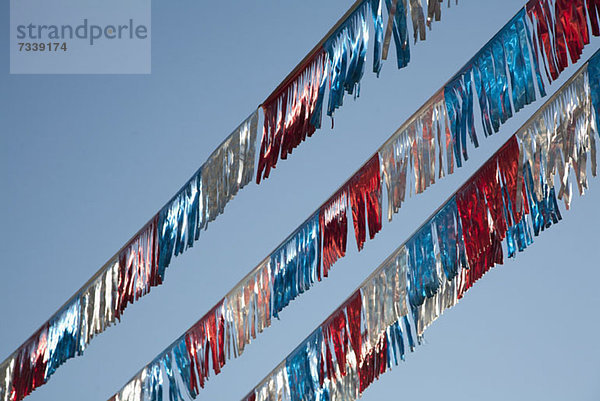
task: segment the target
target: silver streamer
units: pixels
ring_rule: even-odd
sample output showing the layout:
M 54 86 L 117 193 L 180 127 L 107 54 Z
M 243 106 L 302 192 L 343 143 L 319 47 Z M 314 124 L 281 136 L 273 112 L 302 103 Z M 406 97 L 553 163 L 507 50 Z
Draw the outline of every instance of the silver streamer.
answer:
M 568 210 L 572 198 L 571 171 L 575 174 L 575 181 L 580 195 L 583 195 L 588 186 L 587 175 L 588 153 L 590 157 L 589 161 L 592 177 L 597 175 L 596 124 L 595 115 L 592 105 L 587 69 L 585 68 L 579 73 L 573 77 L 568 85 L 560 89 L 554 96 L 553 100 L 537 113 L 526 126 L 516 134 L 523 150 L 524 163 L 529 163 L 532 171 L 535 194 L 538 199 L 543 199 L 543 184 L 547 184 L 550 188 L 554 187 L 555 177 L 560 185 L 557 193 L 558 198 L 563 200 Z
M 453 174 L 454 164 L 451 133 L 450 133 L 443 94 L 440 90 L 433 98 L 432 101 L 419 111 L 393 135 L 379 151 L 381 173 L 385 180 L 388 196 L 388 220 L 392 221 L 392 214 L 397 213 L 405 199 L 407 187 L 411 188 L 408 195 L 412 195 L 412 188 L 414 183 L 414 193 L 419 194 L 436 182 L 436 176 L 441 179 L 446 173 Z
M 147 372 L 147 368 L 145 368 L 132 380 L 114 397 L 114 401 L 143 401 L 144 399 L 142 389 L 143 384 L 146 380 Z
M 290 401 L 291 397 L 287 379 L 288 377 L 286 363 L 281 363 L 270 376 L 257 387 L 255 391 L 256 397 L 256 401 Z
M 0 401 L 11 401 L 11 397 L 10 390 L 12 387 L 12 381 L 13 373 L 15 365 L 15 357 L 11 356 L 10 358 L 6 360 L 0 368 Z
M 403 247 L 384 263 L 383 268 L 360 289 L 362 297 L 362 310 L 364 315 L 365 331 L 365 338 L 361 352 L 363 356 L 377 345 L 381 334 L 389 326 L 397 321 L 408 313 L 406 301 L 406 249 Z
M 238 357 L 243 353 L 245 345 L 249 344 L 256 336 L 257 332 L 260 333 L 271 324 L 271 294 L 270 279 L 271 275 L 270 262 L 266 260 L 247 278 L 231 292 L 224 299 L 225 337 L 225 353 L 229 359 Z
M 251 181 L 254 175 L 255 153 L 258 118 L 258 109 L 240 125 L 213 153 L 203 166 L 201 171 L 202 205 L 200 209 L 203 213 L 204 219 L 201 219 L 200 228 L 206 228 L 207 224 L 215 219 L 219 214 L 223 213 L 226 204 L 236 195 L 238 191 Z
M 346 357 L 347 361 L 346 368 L 346 375 L 342 376 L 338 374 L 333 380 L 326 379 L 324 382 L 324 388 L 327 388 L 330 396 L 330 401 L 343 401 L 354 400 L 358 398 L 359 390 L 358 386 L 359 382 L 357 367 L 357 363 L 354 351 L 352 350 L 350 345 L 350 350 Z
M 81 312 L 80 345 L 80 349 L 84 350 L 94 336 L 103 332 L 105 329 L 113 324 L 115 319 L 114 313 L 116 300 L 116 291 L 118 283 L 118 261 L 115 260 L 109 263 L 110 267 L 84 290 L 81 296 Z
M 423 10 L 422 0 L 409 0 L 413 30 L 413 34 L 415 43 L 419 40 L 423 41 L 426 40 L 426 25 L 431 31 L 431 25 L 433 21 L 441 21 L 441 6 L 444 0 L 423 0 L 427 8 L 427 16 L 425 19 L 425 14 Z M 447 5 L 448 9 L 450 6 L 450 0 L 448 0 Z M 456 0 L 456 4 L 458 4 L 458 0 Z

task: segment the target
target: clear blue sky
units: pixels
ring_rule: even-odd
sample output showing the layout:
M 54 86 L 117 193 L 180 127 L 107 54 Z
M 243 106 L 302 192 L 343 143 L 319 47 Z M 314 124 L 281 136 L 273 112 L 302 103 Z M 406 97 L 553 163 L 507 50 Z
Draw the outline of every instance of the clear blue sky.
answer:
M 1 252 L 0 305 L 0 359 L 4 359 L 52 314 L 164 204 L 228 134 L 254 109 L 347 9 L 352 1 L 330 0 L 223 2 L 154 0 L 152 15 L 152 75 L 9 76 L 8 29 L 0 36 L 0 120 Z M 392 61 L 385 63 L 380 78 L 367 71 L 357 102 L 348 97 L 335 119 L 335 129 L 323 128 L 279 166 L 265 183 L 244 189 L 202 236 L 193 249 L 176 258 L 167 272 L 166 284 L 126 310 L 123 322 L 92 341 L 84 356 L 70 361 L 28 399 L 32 400 L 106 400 L 136 372 L 189 327 L 308 216 L 383 143 L 386 138 L 478 50 L 524 4 L 524 0 L 461 0 L 459 6 L 443 10 L 443 21 L 435 25 L 426 42 L 412 47 L 411 65 L 399 72 Z M 600 188 L 596 178 L 585 198 L 576 197 L 561 223 L 539 237 L 529 250 L 487 274 L 456 307 L 449 311 L 426 332 L 427 343 L 408 357 L 406 363 L 386 374 L 365 393 L 363 400 L 425 399 L 430 400 L 532 400 L 597 399 L 600 394 L 598 341 L 600 296 L 597 286 L 600 281 L 598 235 Z M 540 106 L 540 101 L 525 108 L 492 138 L 480 140 L 481 146 L 461 170 L 407 203 L 390 224 L 358 254 L 352 235 L 347 256 L 335 265 L 330 277 L 291 304 L 265 333 L 247 348 L 242 358 L 228 362 L 220 376 L 212 377 L 199 399 L 238 400 L 254 386 L 351 293 L 361 281 L 514 132 Z M 588 58 L 600 45 L 596 37 L 583 55 Z M 8 1 L 0 7 L 3 22 L 8 26 Z M 559 83 L 576 70 L 569 68 Z

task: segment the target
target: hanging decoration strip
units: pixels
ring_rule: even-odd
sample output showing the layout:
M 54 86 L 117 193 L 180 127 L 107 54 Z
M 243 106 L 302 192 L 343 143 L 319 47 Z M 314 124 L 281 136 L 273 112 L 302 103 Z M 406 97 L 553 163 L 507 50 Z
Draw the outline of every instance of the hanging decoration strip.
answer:
M 596 174 L 595 125 L 593 106 L 599 104 L 590 88 L 600 85 L 600 56 L 596 55 L 548 101 L 521 131 L 515 135 L 420 229 L 371 278 L 346 305 L 323 324 L 315 338 L 322 338 L 278 367 L 272 377 L 258 386 L 254 398 L 266 400 L 276 396 L 294 399 L 293 392 L 318 394 L 308 379 L 317 377 L 320 387 L 329 379 L 328 391 L 340 399 L 363 391 L 386 367 L 388 362 L 403 359 L 406 349 L 412 349 L 426 328 L 447 308 L 455 304 L 471 286 L 493 266 L 525 249 L 539 233 L 562 218 L 555 199 L 570 199 L 569 191 L 554 190 L 554 176 L 558 174 L 562 186 L 569 187 L 569 172 L 573 170 L 581 193 L 587 187 L 586 166 L 591 165 L 592 176 Z M 381 193 L 384 176 L 388 185 L 389 218 L 400 207 L 408 184 L 418 194 L 441 177 L 452 172 L 454 151 L 441 90 L 420 112 L 407 123 L 351 178 L 314 214 L 191 329 L 142 370 L 112 400 L 160 400 L 165 374 L 169 382 L 170 401 L 194 398 L 205 384 L 211 369 L 218 375 L 226 360 L 239 357 L 250 342 L 295 298 L 326 276 L 333 263 L 345 254 L 347 235 L 348 201 L 351 205 L 357 245 L 360 249 L 366 238 L 366 226 L 373 235 L 381 228 Z M 322 355 L 324 359 L 308 371 L 300 371 L 307 355 Z M 149 388 L 127 398 L 131 388 Z M 588 84 L 587 69 L 595 72 Z M 150 377 L 148 371 L 162 373 Z M 593 162 L 587 163 L 588 152 Z
M 0 382 L 0 401 L 19 401 L 47 382 L 56 369 L 68 360 L 83 353 L 91 339 L 119 320 L 127 307 L 149 292 L 151 288 L 162 283 L 165 272 L 173 255 L 177 256 L 197 240 L 201 231 L 224 210 L 225 206 L 237 193 L 240 189 L 252 181 L 254 170 L 258 111 L 254 111 L 218 148 L 180 191 L 118 253 L 47 322 L 1 365 Z
M 570 176 L 574 176 L 581 196 L 587 186 L 586 166 L 591 164 L 591 173 L 595 176 L 595 137 L 598 133 L 588 79 L 599 82 L 600 76 L 588 77 L 588 71 L 583 69 L 542 109 L 489 160 L 407 241 L 399 248 L 362 284 L 360 288 L 299 346 L 243 400 L 250 401 L 355 400 L 381 375 L 404 359 L 407 349 L 413 350 L 415 346 L 414 335 L 420 344 L 424 331 L 447 309 L 455 305 L 468 289 L 492 267 L 503 262 L 503 242 L 507 257 L 513 258 L 531 244 L 534 236 L 562 219 L 556 197 L 568 203 L 566 192 L 560 190 Z M 472 204 L 473 196 L 478 196 L 478 207 Z M 597 65 L 600 59 L 597 54 L 592 62 Z
M 188 182 L 150 222 L 81 289 L 54 315 L 63 316 L 67 310 L 80 315 L 77 319 L 68 321 L 70 330 L 75 337 L 73 345 L 50 364 L 57 364 L 41 379 L 30 379 L 31 383 L 18 392 L 3 397 L 19 400 L 44 383 L 59 365 L 76 355 L 81 355 L 91 339 L 119 320 L 126 307 L 148 293 L 151 288 L 161 284 L 172 257 L 193 246 L 201 231 L 223 211 L 226 205 L 254 176 L 258 111 L 256 111 L 227 138 Z M 367 15 L 371 12 L 376 32 L 374 71 L 380 72 L 383 34 L 382 0 L 360 0 L 355 3 L 344 17 L 315 49 L 263 104 L 264 120 L 264 131 L 259 150 L 257 182 L 263 174 L 266 179 L 280 156 L 284 160 L 291 151 L 321 126 L 321 116 L 327 83 L 330 85 L 328 115 L 341 105 L 345 91 L 356 96 L 364 68 L 368 38 Z M 406 7 L 399 3 L 393 26 L 399 56 L 404 53 L 400 68 L 408 62 L 408 44 L 406 40 Z M 5 364 L 22 354 L 32 352 L 30 343 L 53 328 L 54 317 L 6 360 Z M 411 7 L 421 7 L 420 0 L 411 0 Z M 370 235 L 374 235 L 371 220 L 369 220 Z M 428 0 L 430 4 L 439 0 Z
M 373 72 L 379 75 L 382 67 L 382 60 L 387 58 L 389 44 L 393 33 L 397 54 L 398 69 L 408 65 L 410 58 L 407 17 L 410 10 L 414 33 L 414 41 L 426 39 L 425 25 L 430 28 L 433 20 L 440 21 L 442 0 L 417 0 L 385 1 L 389 21 L 385 35 L 386 39 L 384 44 L 383 4 L 385 0 L 359 0 L 325 37 L 263 103 L 264 125 L 259 154 L 256 179 L 257 183 L 269 177 L 271 170 L 275 168 L 279 158 L 284 159 L 303 141 L 321 127 L 323 108 L 327 97 L 326 114 L 333 119 L 334 112 L 341 107 L 346 93 L 355 97 L 360 96 L 360 83 L 366 67 L 366 60 L 369 38 L 369 20 L 372 20 L 374 29 L 373 64 Z M 423 11 L 422 1 L 426 3 L 428 11 L 427 20 Z
M 388 140 L 374 157 L 283 244 L 278 257 L 274 254 L 252 272 L 253 280 L 235 287 L 236 301 L 224 297 L 221 318 L 244 333 L 229 339 L 231 357 L 239 356 L 247 344 L 293 299 L 325 276 L 336 260 L 345 255 L 349 200 L 359 251 L 364 243 L 368 226 L 370 239 L 381 229 L 381 181 L 384 176 L 388 197 L 388 220 L 401 206 L 408 187 L 410 195 L 422 192 L 437 179 L 453 172 L 455 158 L 458 167 L 466 156 L 466 131 L 476 147 L 477 140 L 473 123 L 473 93 L 477 93 L 483 116 L 489 115 L 489 125 L 483 127 L 485 135 L 512 115 L 512 104 L 515 112 L 533 100 L 536 86 L 541 96 L 545 95 L 543 81 L 539 72 L 538 58 L 557 64 L 564 46 L 572 61 L 577 59 L 590 35 L 575 36 L 586 8 L 561 13 L 560 21 L 554 21 L 552 14 L 533 12 L 539 8 L 564 11 L 566 6 L 559 0 L 538 0 L 530 2 L 459 73 Z M 253 177 L 258 116 L 256 111 L 226 140 L 169 203 L 58 312 L 4 362 L 4 386 L 0 381 L 1 400 L 19 400 L 47 381 L 59 365 L 84 351 L 90 340 L 120 319 L 126 307 L 150 291 L 151 287 L 161 284 L 172 257 L 191 247 L 201 231 L 224 210 L 225 205 Z M 274 99 L 285 92 L 286 112 L 274 111 L 276 124 L 269 126 L 269 132 L 279 132 L 279 144 L 290 152 L 311 130 L 309 122 L 320 116 L 326 78 L 330 85 L 328 112 L 340 107 L 345 91 L 356 95 L 364 67 L 364 51 L 367 41 L 366 16 L 369 9 L 376 24 L 376 38 L 382 38 L 381 2 L 360 2 L 327 39 L 321 51 L 283 83 Z M 411 17 L 420 21 L 421 12 L 412 13 L 418 2 L 386 1 L 386 9 L 395 11 L 389 27 L 395 39 L 399 66 L 409 60 L 406 18 L 410 5 Z M 380 63 L 385 44 L 377 39 L 374 71 Z M 598 15 L 590 5 L 591 27 L 598 25 Z M 551 78 L 556 77 L 569 62 L 561 58 L 561 67 Z M 578 166 L 575 152 L 567 162 Z M 570 199 L 569 187 L 566 182 L 562 192 Z M 522 201 L 517 197 L 513 206 L 520 209 Z

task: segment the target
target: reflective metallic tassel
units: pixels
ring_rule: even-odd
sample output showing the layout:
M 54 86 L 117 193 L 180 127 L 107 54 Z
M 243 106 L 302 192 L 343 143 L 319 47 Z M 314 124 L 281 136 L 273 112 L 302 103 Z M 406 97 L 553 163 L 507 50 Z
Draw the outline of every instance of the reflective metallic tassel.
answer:
M 291 399 L 290 391 L 288 381 L 288 376 L 286 364 L 282 362 L 269 377 L 258 386 L 254 392 L 257 401 L 290 401 Z
M 141 297 L 149 292 L 151 287 L 159 285 L 162 281 L 162 278 L 158 276 L 158 248 L 157 227 L 159 216 L 157 215 L 127 244 L 119 254 L 118 273 L 117 298 L 115 308 L 115 317 L 119 319 L 124 310 L 131 304 Z
M 0 401 L 12 401 L 13 380 L 13 376 L 16 363 L 16 356 L 12 356 L 6 360 L 0 368 Z
M 144 371 L 146 375 L 143 375 L 142 387 L 143 401 L 163 401 L 163 380 L 161 362 L 159 358 L 150 363 Z
M 81 304 L 79 299 L 75 298 L 70 304 L 64 307 L 49 324 L 48 331 L 48 349 L 47 362 L 45 374 L 45 381 L 54 373 L 56 369 L 69 359 L 74 357 L 80 353 L 79 331 L 80 327 L 79 321 Z
M 428 222 L 414 235 L 406 242 L 406 250 L 408 251 L 407 288 L 410 304 L 413 308 L 419 306 L 424 302 L 425 298 L 432 297 L 438 290 L 440 283 L 436 266 L 436 259 L 434 253 L 433 240 L 431 227 L 431 223 Z
M 391 220 L 393 213 L 397 213 L 404 200 L 411 177 L 413 177 L 415 194 L 421 193 L 431 185 L 435 183 L 436 174 L 441 178 L 446 170 L 450 175 L 453 171 L 452 143 L 447 122 L 446 111 L 442 92 L 438 92 L 430 103 L 420 110 L 407 124 L 403 125 L 385 145 L 379 149 L 379 157 L 381 161 L 381 173 L 385 180 L 388 197 L 388 219 Z
M 403 248 L 391 257 L 387 259 L 379 273 L 361 287 L 362 300 L 366 335 L 366 342 L 363 347 L 362 355 L 365 355 L 365 351 L 374 348 L 379 340 L 380 334 L 389 326 L 396 322 L 401 317 L 407 314 L 406 295 L 406 290 L 407 284 L 406 277 L 405 248 Z
M 416 43 L 418 39 L 424 41 L 426 38 L 425 19 L 423 9 L 420 0 L 409 0 L 412 21 L 413 27 L 413 31 L 414 43 Z
M 93 282 L 84 290 L 81 297 L 82 312 L 80 326 L 80 348 L 82 352 L 94 336 L 101 333 L 108 327 L 114 323 L 115 315 L 115 310 L 116 290 L 118 283 L 118 261 L 109 262 L 109 267 Z
M 182 394 L 175 376 L 172 362 L 174 358 L 172 348 L 163 354 L 161 361 L 167 375 L 169 383 L 169 401 L 184 401 Z
M 325 88 L 323 84 L 326 80 L 328 57 L 321 49 L 313 55 L 296 75 L 288 80 L 282 88 L 271 94 L 267 100 L 263 103 L 264 123 L 257 170 L 256 182 L 260 183 L 262 178 L 268 178 L 271 168 L 275 168 L 279 157 L 286 159 L 288 154 L 303 141 L 314 133 L 321 125 L 322 104 Z
M 255 111 L 215 150 L 201 168 L 202 190 L 202 208 L 199 212 L 205 216 L 196 228 L 196 240 L 200 229 L 206 229 L 208 224 L 224 211 L 226 204 L 236 195 L 238 191 L 251 181 L 254 171 L 256 133 L 258 120 L 258 111 Z
M 410 45 L 408 40 L 407 11 L 406 0 L 385 0 L 386 7 L 388 11 L 388 22 L 385 35 L 383 51 L 383 60 L 387 59 L 387 54 L 392 34 L 393 34 L 396 49 L 397 59 L 397 64 L 399 69 L 407 66 L 410 60 Z
M 370 5 L 372 13 L 375 34 L 374 43 L 373 70 L 378 77 L 382 67 L 382 52 L 385 52 L 385 56 L 383 59 L 387 59 L 387 49 L 384 50 L 384 45 L 383 18 L 382 4 L 383 0 L 370 0 Z M 389 44 L 389 38 L 388 40 L 388 46 Z
M 313 400 L 319 391 L 319 378 L 314 376 L 315 372 L 318 372 L 318 360 L 314 357 L 321 354 L 318 348 L 322 342 L 322 333 L 320 328 L 311 334 L 309 338 L 286 359 L 286 363 L 289 387 L 292 401 L 304 401 Z
M 328 38 L 324 46 L 331 62 L 330 88 L 327 115 L 333 116 L 334 111 L 343 105 L 343 99 L 345 91 L 351 95 L 360 96 L 360 82 L 363 76 L 366 59 L 366 50 L 368 46 L 368 30 L 367 19 L 369 3 L 365 1 L 362 5 L 357 8 L 341 25 L 332 36 Z
M 569 57 L 573 64 L 577 62 L 585 45 L 589 44 L 588 17 L 590 21 L 593 35 L 598 36 L 598 17 L 596 0 L 588 1 L 587 14 L 583 1 L 574 2 L 567 0 L 532 0 L 527 3 L 527 13 L 532 24 L 536 28 L 538 40 L 534 47 L 537 56 L 541 54 L 549 81 L 557 79 L 560 74 L 569 64 Z
M 322 268 L 324 277 L 328 277 L 328 272 L 334 263 L 340 258 L 345 256 L 347 240 L 347 206 L 348 202 L 346 189 L 343 188 L 335 194 L 320 208 L 319 215 L 319 225 L 322 236 Z
M 181 254 L 184 250 L 193 246 L 194 241 L 198 240 L 200 231 L 207 228 L 207 225 L 223 212 L 226 205 L 237 193 L 241 189 L 251 181 L 254 174 L 254 165 L 257 127 L 258 121 L 258 111 L 255 111 L 214 151 L 204 164 L 183 187 L 159 213 L 158 222 L 158 240 L 159 252 L 158 269 L 156 281 L 160 284 L 164 276 L 165 269 L 169 266 L 172 256 Z
M 309 289 L 318 277 L 318 271 L 320 264 L 320 248 L 319 217 L 317 212 L 306 222 L 282 245 L 270 257 L 272 280 L 272 313 L 274 317 L 278 317 L 278 313 L 300 294 Z
M 146 378 L 147 373 L 145 368 L 120 391 L 114 398 L 115 401 L 143 401 L 142 386 Z
M 348 193 L 350 197 L 352 208 L 352 213 L 358 250 L 362 250 L 366 237 L 366 222 L 368 221 L 369 234 L 370 240 L 374 238 L 375 234 L 381 230 L 381 184 L 379 160 L 377 152 L 348 182 Z M 366 216 L 365 213 L 365 205 L 366 207 Z

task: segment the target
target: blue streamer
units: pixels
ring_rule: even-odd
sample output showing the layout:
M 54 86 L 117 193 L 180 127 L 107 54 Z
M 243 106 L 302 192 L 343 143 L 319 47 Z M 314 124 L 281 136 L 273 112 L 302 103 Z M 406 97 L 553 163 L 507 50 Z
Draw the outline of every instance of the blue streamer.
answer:
M 403 319 L 407 336 L 409 348 L 410 348 L 411 352 L 414 351 L 415 347 L 415 343 L 412 335 L 412 331 L 408 316 L 404 316 Z
M 59 367 L 69 359 L 81 354 L 82 350 L 80 347 L 80 315 L 81 311 L 80 298 L 76 297 L 70 304 L 64 307 L 50 323 L 48 331 L 48 359 L 46 367 L 45 378 L 46 382 L 56 370 Z
M 181 394 L 180 390 L 173 372 L 172 361 L 170 353 L 166 353 L 163 357 L 162 362 L 164 368 L 169 382 L 169 401 L 184 401 L 184 397 Z
M 382 0 L 371 0 L 371 8 L 373 20 L 375 36 L 374 41 L 374 48 L 373 71 L 379 76 L 382 66 L 382 55 L 384 35 L 383 17 L 382 8 Z
M 434 296 L 439 287 L 439 280 L 436 269 L 436 261 L 433 244 L 431 226 L 429 221 L 412 237 L 408 241 L 406 247 L 408 251 L 408 290 L 409 302 L 413 308 L 422 305 L 425 299 Z
M 162 390 L 162 386 L 163 384 L 161 370 L 161 360 L 155 360 L 147 367 L 147 375 L 142 388 L 143 399 L 149 401 L 163 401 Z
M 536 100 L 535 79 L 541 96 L 546 96 L 537 58 L 531 53 L 532 44 L 526 21 L 525 9 L 522 10 L 487 44 L 476 54 L 468 65 L 448 83 L 444 89 L 446 104 L 454 145 L 457 166 L 462 167 L 461 155 L 467 161 L 466 138 L 468 134 L 474 146 L 478 148 L 478 141 L 474 128 L 473 100 L 471 78 L 478 97 L 485 137 L 491 135 L 513 115 L 512 103 L 516 112 Z
M 359 95 L 359 85 L 364 72 L 368 42 L 368 36 L 367 15 L 369 3 L 365 0 L 341 25 L 326 41 L 324 47 L 328 54 L 332 64 L 329 99 L 327 114 L 331 117 L 335 110 L 343 105 L 344 91 L 353 94 Z
M 562 219 L 557 202 L 554 188 L 548 188 L 548 185 L 543 183 L 543 180 L 540 176 L 540 180 L 543 188 L 543 198 L 538 200 L 535 192 L 533 179 L 530 164 L 528 161 L 524 167 L 524 175 L 527 191 L 527 197 L 531 216 L 534 235 L 538 236 L 540 232 L 548 228 L 553 224 L 557 224 Z
M 393 360 L 395 365 L 398 365 L 400 360 L 405 361 L 405 354 L 404 337 L 402 331 L 400 320 L 389 326 L 387 330 L 388 352 L 388 363 Z
M 456 162 L 458 167 L 462 167 L 462 157 L 466 161 L 468 158 L 466 142 L 467 132 L 475 147 L 478 147 L 478 142 L 474 127 L 473 104 L 473 98 L 471 78 L 471 69 L 469 68 L 461 74 L 457 75 L 444 89 L 446 107 L 448 115 L 451 131 L 453 136 L 454 150 Z
M 272 316 L 278 317 L 279 312 L 300 294 L 308 290 L 318 278 L 318 271 L 320 264 L 320 245 L 319 216 L 316 212 L 309 220 L 294 233 L 290 239 L 276 250 L 271 256 L 272 280 L 273 284 L 272 295 Z
M 189 394 L 194 398 L 197 396 L 196 392 L 192 391 L 190 371 L 190 367 L 191 363 L 185 341 L 185 338 L 181 338 L 178 342 L 173 348 L 173 352 L 174 360 L 177 371 Z
M 323 339 L 322 334 L 322 330 L 319 326 L 304 343 L 293 351 L 286 361 L 287 372 L 291 398 L 292 401 L 305 401 L 314 400 L 318 397 L 320 385 L 319 378 L 319 367 L 321 351 L 321 346 Z
M 436 215 L 434 219 L 441 259 L 441 263 L 446 277 L 449 282 L 458 274 L 459 262 L 458 232 L 456 222 L 458 218 L 456 200 L 453 196 Z
M 202 194 L 201 177 L 201 173 L 199 170 L 188 182 L 183 188 L 159 213 L 158 233 L 159 247 L 159 259 L 158 274 L 163 280 L 165 271 L 169 265 L 173 255 L 177 256 L 183 252 L 184 250 L 193 246 L 193 242 L 198 239 L 201 228 L 204 226 L 204 220 L 200 210 L 200 199 Z
M 593 106 L 596 114 L 596 123 L 598 127 L 600 116 L 600 53 L 597 53 L 592 56 L 588 62 L 587 70 L 589 79 L 590 90 L 592 101 Z M 597 126 L 597 130 L 600 136 L 600 130 Z
M 408 39 L 409 35 L 407 21 L 407 12 L 404 1 L 399 0 L 397 3 L 392 29 L 396 49 L 397 59 L 397 64 L 399 69 L 407 66 L 410 61 L 410 43 Z M 392 0 L 386 0 L 385 3 L 389 14 L 392 4 Z

